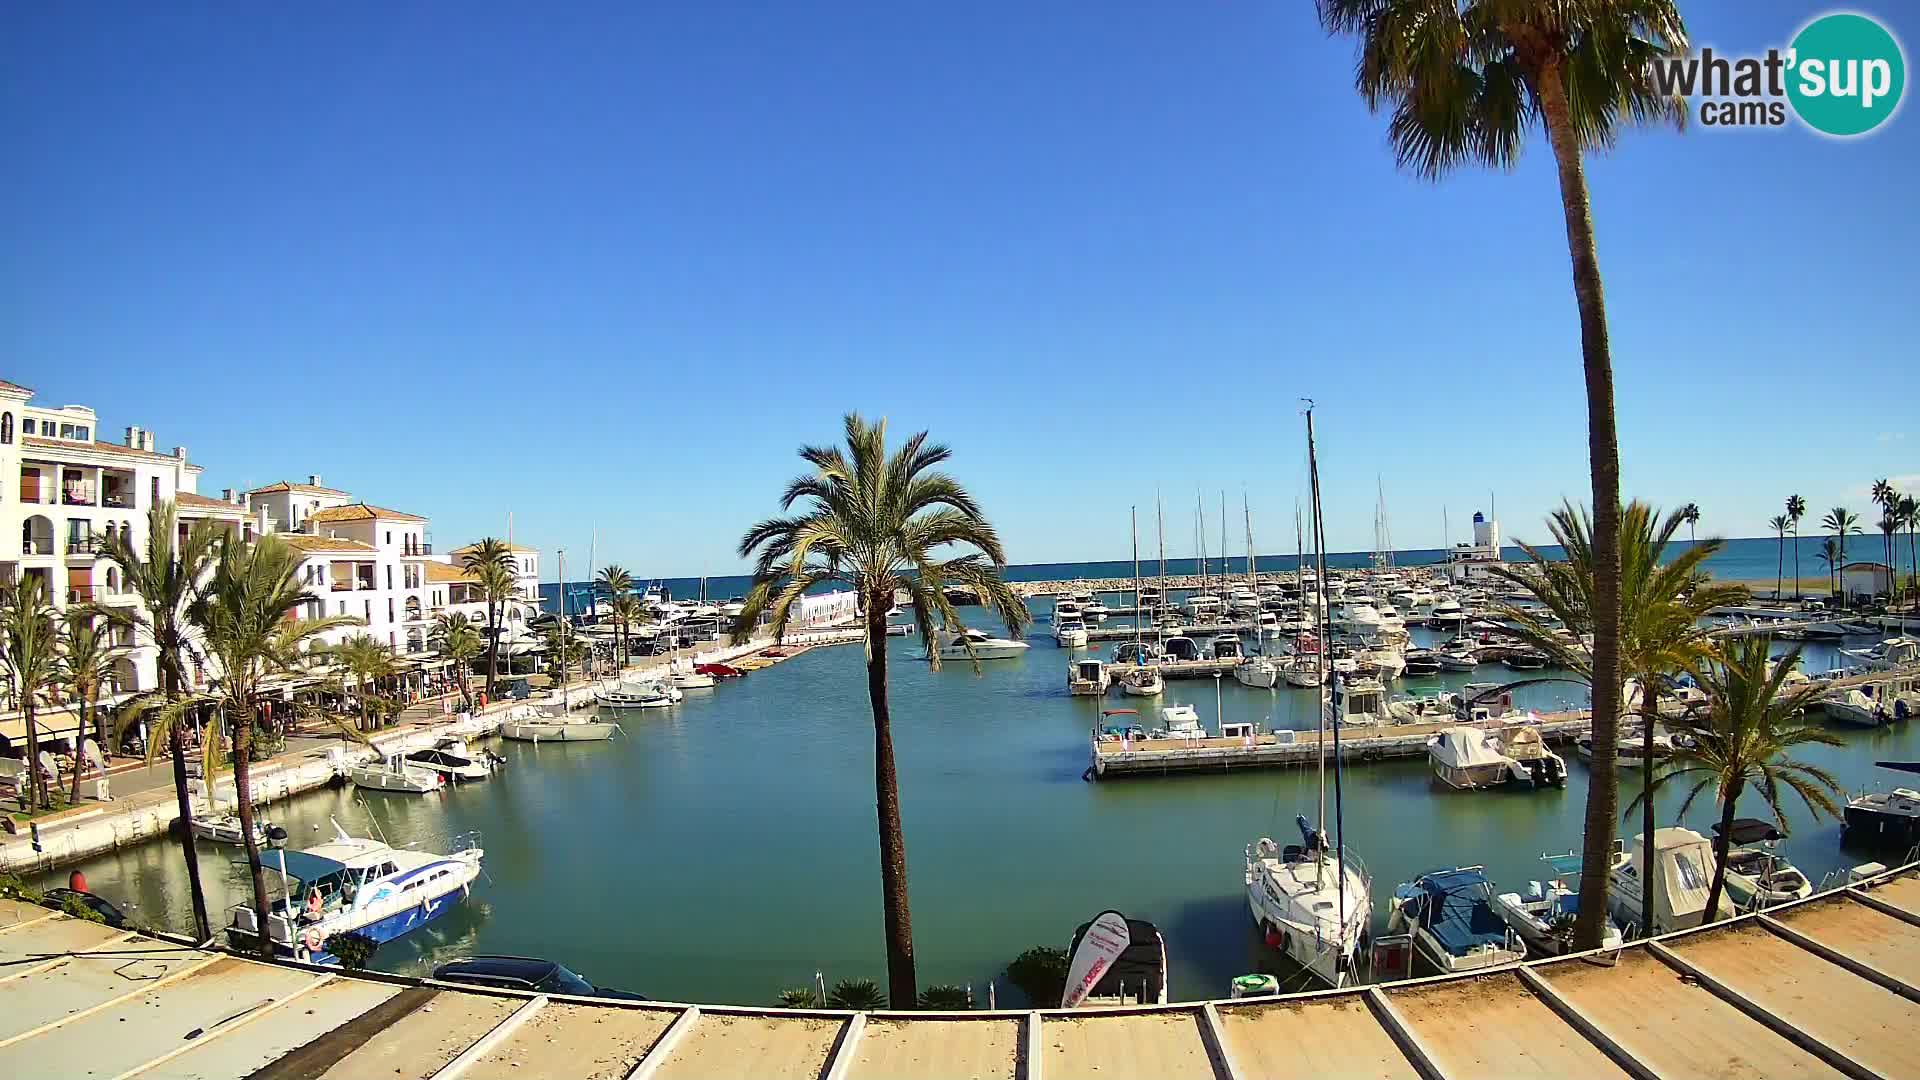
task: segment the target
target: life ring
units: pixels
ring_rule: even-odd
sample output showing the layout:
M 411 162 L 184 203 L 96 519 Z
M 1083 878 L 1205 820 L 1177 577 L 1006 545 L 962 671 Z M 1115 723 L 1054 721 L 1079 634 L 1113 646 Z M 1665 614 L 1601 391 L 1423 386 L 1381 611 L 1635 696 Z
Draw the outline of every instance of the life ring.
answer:
M 310 928 L 305 931 L 304 941 L 309 953 L 314 954 L 320 951 L 324 940 L 323 936 L 318 928 Z

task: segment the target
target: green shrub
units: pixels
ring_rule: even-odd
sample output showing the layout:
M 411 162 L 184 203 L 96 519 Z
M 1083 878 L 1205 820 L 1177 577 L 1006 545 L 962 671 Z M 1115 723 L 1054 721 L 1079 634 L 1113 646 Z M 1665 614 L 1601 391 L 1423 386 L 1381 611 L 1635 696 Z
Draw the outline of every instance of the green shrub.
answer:
M 106 920 L 100 913 L 84 902 L 80 896 L 72 894 L 68 894 L 62 897 L 60 910 L 65 914 L 72 917 L 96 923 L 104 924 Z
M 918 996 L 918 1006 L 923 1009 L 941 1011 L 963 1011 L 973 1008 L 970 990 L 962 986 L 951 984 L 934 984 L 922 990 Z
M 812 1009 L 822 1007 L 816 991 L 811 987 L 793 987 L 781 991 L 778 996 L 778 1002 L 781 1007 L 800 1009 Z
M 324 943 L 325 952 L 333 953 L 345 970 L 361 970 L 367 967 L 378 947 L 378 943 L 365 935 L 353 932 L 341 932 L 329 936 Z
M 43 891 L 33 886 L 17 875 L 5 874 L 0 876 L 0 898 L 16 899 L 33 904 L 40 904 L 44 899 Z
M 1064 950 L 1046 946 L 1038 946 L 1023 952 L 1005 970 L 1009 981 L 1025 994 L 1034 1008 L 1056 1008 L 1060 1006 L 1064 993 L 1070 958 Z
M 850 979 L 837 982 L 828 994 L 827 1005 L 831 1008 L 864 1011 L 885 1008 L 888 1003 L 887 997 L 876 981 L 869 979 Z

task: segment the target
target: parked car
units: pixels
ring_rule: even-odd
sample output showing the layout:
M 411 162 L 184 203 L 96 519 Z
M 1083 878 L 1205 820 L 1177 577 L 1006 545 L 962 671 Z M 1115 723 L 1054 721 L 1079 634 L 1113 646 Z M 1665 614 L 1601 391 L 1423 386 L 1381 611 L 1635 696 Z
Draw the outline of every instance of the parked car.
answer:
M 433 972 L 434 979 L 453 983 L 533 992 L 640 1001 L 647 1000 L 644 996 L 616 989 L 599 987 L 554 961 L 529 957 L 480 955 L 439 965 Z

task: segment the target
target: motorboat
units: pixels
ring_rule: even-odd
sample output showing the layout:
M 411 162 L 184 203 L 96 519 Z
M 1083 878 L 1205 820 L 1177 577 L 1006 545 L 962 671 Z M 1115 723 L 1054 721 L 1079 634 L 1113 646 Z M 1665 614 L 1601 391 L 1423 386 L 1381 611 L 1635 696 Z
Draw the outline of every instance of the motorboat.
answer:
M 1511 670 L 1520 671 L 1531 671 L 1545 669 L 1550 659 L 1546 653 L 1535 649 L 1524 649 L 1511 652 L 1502 659 L 1502 663 Z
M 445 786 L 445 777 L 435 769 L 410 764 L 401 756 L 395 755 L 376 761 L 356 766 L 349 770 L 349 778 L 356 788 L 394 793 L 423 794 L 437 792 Z
M 1208 653 L 1210 658 L 1216 660 L 1239 660 L 1245 657 L 1242 641 L 1234 634 L 1223 634 L 1213 638 L 1209 645 Z
M 1908 848 L 1920 841 L 1920 793 L 1908 788 L 1895 788 L 1890 791 L 1876 791 L 1864 793 L 1849 800 L 1844 809 L 1843 838 L 1850 842 Z
M 1270 689 L 1277 685 L 1281 678 L 1280 666 L 1273 660 L 1263 656 L 1249 656 L 1240 660 L 1233 669 L 1234 678 L 1243 685 L 1259 689 Z
M 691 658 L 683 657 L 670 663 L 667 681 L 670 686 L 680 690 L 710 688 L 716 684 L 716 676 L 710 673 L 700 671 Z
M 1885 639 L 1870 650 L 1840 649 L 1840 653 L 1857 661 L 1871 671 L 1890 670 L 1920 664 L 1920 639 L 1906 636 Z
M 1564 759 L 1548 747 L 1538 728 L 1530 724 L 1507 725 L 1500 737 L 1501 748 L 1509 761 L 1509 783 L 1534 787 L 1563 787 L 1567 781 L 1567 768 Z
M 1060 648 L 1085 648 L 1088 644 L 1090 635 L 1087 627 L 1079 618 L 1055 622 L 1054 637 Z
M 1443 598 L 1436 601 L 1426 616 L 1426 623 L 1429 628 L 1439 631 L 1453 632 L 1461 628 L 1467 620 L 1466 612 L 1457 601 L 1450 598 Z
M 590 741 L 605 741 L 621 730 L 618 722 L 547 713 L 542 713 L 502 724 L 501 735 L 509 739 L 536 743 Z
M 1390 903 L 1388 932 L 1410 934 L 1417 953 L 1443 975 L 1494 967 L 1523 960 L 1528 955 L 1525 939 L 1497 912 L 1492 889 L 1482 866 L 1475 866 L 1428 872 L 1397 888 Z
M 1334 706 L 1340 723 L 1349 726 L 1375 726 L 1393 723 L 1393 719 L 1387 704 L 1385 687 L 1378 679 L 1360 675 L 1343 675 L 1334 681 Z
M 1856 688 L 1839 691 L 1822 699 L 1822 705 L 1827 716 L 1831 719 L 1854 726 L 1875 727 L 1885 722 L 1886 716 L 1879 703 L 1870 695 Z
M 481 780 L 490 777 L 499 763 L 495 755 L 485 751 L 473 751 L 463 739 L 452 737 L 438 739 L 433 748 L 411 752 L 405 756 L 409 765 L 432 770 L 447 780 L 455 782 Z
M 1461 644 L 1438 651 L 1435 655 L 1442 670 L 1458 672 L 1472 672 L 1479 666 L 1478 650 L 1470 644 Z
M 1176 635 L 1165 639 L 1162 644 L 1164 661 L 1196 661 L 1202 659 L 1199 646 L 1193 639 L 1182 635 Z
M 210 816 L 195 816 L 192 821 L 192 832 L 197 837 L 217 843 L 232 845 L 244 845 L 246 835 L 237 813 L 229 812 Z M 256 847 L 266 847 L 269 842 L 269 830 L 273 828 L 271 823 L 255 818 L 253 831 Z
M 1425 677 L 1438 675 L 1443 669 L 1439 654 L 1431 649 L 1418 648 L 1407 650 L 1402 656 L 1403 667 L 1402 674 L 1407 677 Z
M 1119 679 L 1123 694 L 1134 696 L 1157 696 L 1164 691 L 1164 678 L 1156 665 L 1128 667 Z
M 1198 624 L 1216 620 L 1221 617 L 1223 606 L 1221 599 L 1217 596 L 1204 593 L 1193 593 L 1178 606 Z
M 1430 738 L 1427 745 L 1430 764 L 1437 778 L 1456 790 L 1471 790 L 1502 785 L 1509 779 L 1511 760 L 1506 755 L 1496 734 L 1480 728 L 1457 726 L 1445 729 Z
M 1350 597 L 1337 621 L 1340 628 L 1356 634 L 1377 636 L 1384 631 L 1385 624 L 1380 612 L 1370 602 L 1356 602 Z
M 1354 657 L 1357 667 L 1371 670 L 1373 674 L 1383 682 L 1395 681 L 1403 674 L 1405 666 L 1404 654 L 1398 647 L 1386 645 L 1374 645 L 1360 652 Z
M 1258 637 L 1267 640 L 1279 639 L 1284 632 L 1277 614 L 1271 611 L 1262 611 L 1255 614 L 1252 628 Z
M 621 679 L 611 687 L 603 685 L 596 686 L 593 692 L 594 702 L 601 707 L 613 710 L 625 710 L 668 707 L 681 701 L 684 695 L 680 689 L 668 683 Z
M 1637 768 L 1644 764 L 1645 737 L 1639 732 L 1623 729 L 1619 735 L 1616 746 L 1616 763 L 1619 768 Z M 1663 760 L 1671 755 L 1674 745 L 1672 738 L 1663 732 L 1654 735 L 1653 755 L 1656 762 Z M 1576 754 L 1583 760 L 1591 762 L 1593 755 L 1592 737 L 1588 735 L 1579 737 L 1575 744 Z
M 993 637 L 978 629 L 963 628 L 957 631 L 943 629 L 936 632 L 937 657 L 942 660 L 972 660 L 1011 659 L 1021 657 L 1030 647 L 1027 642 L 1004 638 Z
M 1571 949 L 1573 925 L 1579 912 L 1578 882 L 1580 877 L 1583 859 L 1580 853 L 1541 856 L 1549 871 L 1544 880 L 1529 881 L 1526 893 L 1500 893 L 1494 897 L 1494 911 L 1526 941 L 1530 955 L 1543 956 L 1559 955 Z M 1608 917 L 1603 932 L 1602 948 L 1616 949 L 1622 946 L 1622 934 L 1617 924 Z
M 746 672 L 729 664 L 719 663 L 705 663 L 695 665 L 695 670 L 700 673 L 710 675 L 717 679 L 736 678 L 744 676 Z M 911 624 L 903 624 L 906 633 L 910 635 L 913 631 Z M 889 634 L 894 633 L 894 628 L 889 625 Z
M 1250 614 L 1260 610 L 1260 601 L 1258 596 L 1252 588 L 1244 585 L 1233 588 L 1225 605 L 1229 611 L 1236 614 Z
M 1354 975 L 1354 959 L 1371 919 L 1371 879 L 1361 860 L 1350 852 L 1335 852 L 1324 831 L 1314 830 L 1303 814 L 1295 818 L 1303 837 L 1303 844 L 1281 847 L 1265 836 L 1247 848 L 1244 880 L 1251 914 L 1269 944 L 1331 988 L 1344 986 Z
M 1089 966 L 1087 976 L 1095 981 L 1082 992 L 1070 987 L 1067 999 L 1078 999 L 1068 1008 L 1093 1008 L 1169 1004 L 1166 945 L 1162 934 L 1152 922 L 1127 917 L 1112 911 L 1077 927 L 1066 954 L 1070 959 L 1078 956 L 1090 931 L 1096 935 L 1095 945 L 1101 952 L 1095 963 L 1105 960 L 1104 968 Z M 1123 926 L 1125 931 L 1124 943 L 1115 932 Z
M 1411 695 L 1393 700 L 1389 704 L 1389 712 L 1397 723 L 1451 723 L 1456 717 L 1459 703 L 1456 695 L 1445 690 L 1423 695 Z
M 1083 620 L 1092 624 L 1104 623 L 1111 615 L 1111 611 L 1108 606 L 1095 598 L 1083 606 Z
M 1608 891 L 1610 910 L 1622 924 L 1641 928 L 1643 936 L 1696 927 L 1705 921 L 1706 906 L 1716 863 L 1710 840 L 1693 830 L 1680 827 L 1656 828 L 1653 839 L 1657 904 L 1651 925 L 1642 910 L 1642 883 L 1648 876 L 1646 852 L 1641 836 L 1635 835 L 1630 851 L 1618 844 L 1610 862 Z M 1715 920 L 1736 914 L 1725 895 Z
M 1112 682 L 1108 666 L 1097 658 L 1081 658 L 1068 665 L 1068 689 L 1071 696 L 1104 696 Z
M 441 855 L 350 836 L 335 823 L 336 840 L 302 851 L 275 850 L 263 853 L 261 860 L 270 900 L 266 931 L 276 954 L 319 965 L 338 962 L 327 946 L 334 935 L 351 932 L 381 943 L 401 937 L 440 916 L 467 897 L 479 872 L 484 853 L 477 832 L 456 839 L 453 854 Z M 244 953 L 259 941 L 261 929 L 254 906 L 242 903 L 230 909 L 229 939 L 235 951 Z
M 1056 598 L 1052 612 L 1052 621 L 1057 625 L 1063 622 L 1072 621 L 1082 621 L 1084 617 L 1084 610 L 1078 602 L 1068 597 L 1063 597 Z
M 1805 898 L 1813 893 L 1813 885 L 1805 875 L 1776 851 L 1776 844 L 1784 837 L 1772 823 L 1752 818 L 1736 818 L 1728 835 L 1729 847 L 1723 886 L 1730 900 L 1742 910 L 1753 910 Z M 1714 834 L 1721 835 L 1720 823 L 1713 822 Z
M 1176 739 L 1202 739 L 1208 737 L 1195 708 L 1185 703 L 1160 707 L 1159 716 L 1164 737 Z M 1157 731 L 1155 737 L 1163 737 Z

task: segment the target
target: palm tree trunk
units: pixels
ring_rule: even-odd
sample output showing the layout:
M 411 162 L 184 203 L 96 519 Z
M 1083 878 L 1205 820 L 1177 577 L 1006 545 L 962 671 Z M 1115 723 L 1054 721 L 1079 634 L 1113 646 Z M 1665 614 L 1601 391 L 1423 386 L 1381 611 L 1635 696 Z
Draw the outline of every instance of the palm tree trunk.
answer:
M 1654 841 L 1656 815 L 1653 796 L 1654 786 L 1654 725 L 1659 715 L 1658 698 L 1652 680 L 1648 679 L 1642 687 L 1643 752 L 1643 795 L 1642 848 L 1649 866 L 1653 865 Z M 1659 874 L 1649 874 L 1643 886 L 1643 924 L 1651 928 L 1653 913 L 1659 910 L 1655 901 Z
M 1719 905 L 1723 890 L 1732 825 L 1736 814 L 1737 801 L 1743 791 L 1744 782 L 1736 780 L 1723 803 L 1719 834 L 1712 842 L 1716 863 L 1706 907 L 1702 917 L 1702 924 L 1714 922 L 1718 917 Z
M 1801 590 L 1800 551 L 1798 543 L 1797 521 L 1793 528 L 1793 533 L 1795 540 L 1796 591 L 1796 600 Z
M 253 724 L 250 707 L 234 720 L 232 730 L 233 764 L 237 803 L 236 809 L 247 854 L 257 926 L 261 929 L 257 946 L 264 958 L 273 959 L 274 952 L 269 919 L 270 912 L 259 846 L 254 831 L 254 803 L 251 792 L 250 771 L 250 756 Z
M 1779 601 L 1782 584 L 1784 557 L 1784 532 L 1779 536 L 1779 545 L 1777 559 L 1776 586 L 1774 597 L 1775 601 Z
M 198 942 L 211 941 L 212 934 L 205 896 L 199 873 L 197 853 L 192 825 L 193 816 L 186 769 L 185 715 L 170 726 L 169 739 L 183 852 L 187 872 Z M 167 693 L 170 701 L 178 696 L 178 681 L 170 671 L 165 680 L 170 684 Z
M 80 798 L 81 778 L 85 767 L 84 742 L 91 715 L 87 694 L 83 691 L 78 694 L 79 714 L 77 718 L 74 754 L 74 764 L 70 803 L 78 804 Z
M 45 799 L 44 778 L 41 774 L 37 724 L 30 690 L 23 690 L 21 694 L 22 714 L 27 740 L 28 776 L 28 814 L 36 813 L 43 807 Z
M 488 672 L 485 687 L 485 695 L 490 703 L 494 698 L 497 673 L 497 659 L 499 634 L 495 605 L 489 601 L 488 610 L 489 642 L 488 647 Z
M 885 927 L 889 997 L 895 1009 L 913 1008 L 917 996 L 904 839 L 901 823 L 898 786 L 892 738 L 887 687 L 885 615 L 888 605 L 879 603 L 877 593 L 867 599 L 868 684 L 875 734 L 876 806 Z
M 1559 61 L 1542 66 L 1538 88 L 1558 171 L 1574 288 L 1581 325 L 1581 347 L 1586 388 L 1594 528 L 1593 533 L 1593 757 L 1585 817 L 1580 909 L 1574 937 L 1576 949 L 1594 949 L 1602 945 L 1606 919 L 1606 885 L 1618 801 L 1616 752 L 1621 677 L 1618 642 L 1620 594 L 1619 539 L 1620 522 L 1619 457 L 1607 321 L 1584 170 Z

